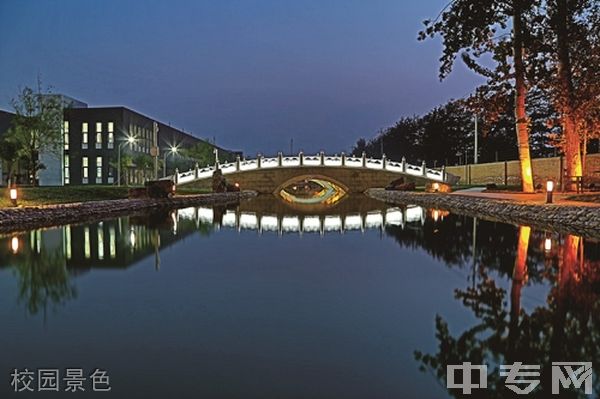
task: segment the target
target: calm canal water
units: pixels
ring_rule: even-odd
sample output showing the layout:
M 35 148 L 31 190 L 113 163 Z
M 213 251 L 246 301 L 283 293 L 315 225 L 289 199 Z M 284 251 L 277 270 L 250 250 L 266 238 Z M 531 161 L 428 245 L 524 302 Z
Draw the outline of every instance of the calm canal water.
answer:
M 600 244 L 579 237 L 484 221 L 413 206 L 394 208 L 364 197 L 350 197 L 331 207 L 290 207 L 273 197 L 260 197 L 231 208 L 191 208 L 17 234 L 0 236 L 0 382 L 0 397 L 52 397 L 52 393 L 14 394 L 10 376 L 13 369 L 80 368 L 87 374 L 98 367 L 108 372 L 112 392 L 104 397 L 309 398 L 438 398 L 460 393 L 445 389 L 445 365 L 467 361 L 488 365 L 488 388 L 507 392 L 497 366 L 515 361 L 542 365 L 542 382 L 538 397 L 549 397 L 550 361 L 587 361 L 600 366 L 600 329 L 598 324 Z M 593 375 L 594 392 L 600 392 L 597 373 Z M 86 397 L 91 387 L 86 382 L 86 392 L 69 396 Z

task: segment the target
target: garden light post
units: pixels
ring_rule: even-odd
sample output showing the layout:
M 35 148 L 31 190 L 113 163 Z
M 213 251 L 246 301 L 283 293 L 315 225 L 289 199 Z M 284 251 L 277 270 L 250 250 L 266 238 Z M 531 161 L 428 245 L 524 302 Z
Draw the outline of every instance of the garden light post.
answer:
M 13 184 L 10 188 L 9 193 L 11 202 L 14 207 L 17 207 L 18 205 L 18 193 L 16 185 Z
M 549 204 L 553 203 L 553 195 L 554 183 L 552 180 L 548 180 L 546 184 L 546 203 Z
M 128 136 L 126 140 L 126 141 L 123 142 L 119 144 L 118 149 L 117 171 L 118 176 L 117 177 L 118 186 L 121 186 L 121 149 L 125 144 L 129 144 L 130 145 L 134 143 L 135 143 L 136 139 L 134 136 Z
M 163 177 L 166 177 L 167 165 L 167 158 L 168 154 L 177 154 L 178 152 L 178 147 L 174 146 L 171 146 L 167 152 L 166 150 L 164 154 L 163 165 Z

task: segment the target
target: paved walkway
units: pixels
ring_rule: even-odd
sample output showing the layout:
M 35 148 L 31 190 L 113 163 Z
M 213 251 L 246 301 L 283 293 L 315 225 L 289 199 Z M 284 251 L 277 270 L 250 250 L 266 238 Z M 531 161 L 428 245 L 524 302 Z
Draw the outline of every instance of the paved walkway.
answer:
M 482 192 L 486 188 L 474 187 L 468 189 L 455 191 L 451 194 L 483 198 L 507 200 L 518 202 L 524 202 L 534 204 L 546 204 L 546 193 L 537 193 L 529 194 L 510 192 Z M 554 193 L 553 203 L 559 205 L 581 206 L 592 207 L 600 207 L 600 203 L 577 201 L 567 200 L 566 198 L 575 195 L 575 193 Z

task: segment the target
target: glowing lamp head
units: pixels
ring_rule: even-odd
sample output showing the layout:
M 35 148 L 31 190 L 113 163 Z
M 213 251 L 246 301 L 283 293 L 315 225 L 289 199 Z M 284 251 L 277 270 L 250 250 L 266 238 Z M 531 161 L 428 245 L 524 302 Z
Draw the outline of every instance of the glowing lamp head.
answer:
M 554 188 L 554 182 L 552 180 L 548 180 L 546 184 L 546 191 L 548 192 L 552 192 Z
M 234 185 L 237 189 L 238 188 L 240 187 L 240 184 L 237 182 L 235 182 Z
M 439 191 L 440 185 L 439 187 L 439 183 L 433 183 L 432 187 L 434 191 L 437 191 L 435 192 Z
M 10 198 L 12 201 L 16 201 L 18 197 L 17 189 L 15 188 L 11 188 L 10 191 Z
M 135 137 L 131 136 L 130 135 L 127 139 L 127 141 L 129 144 L 133 144 L 135 141 Z

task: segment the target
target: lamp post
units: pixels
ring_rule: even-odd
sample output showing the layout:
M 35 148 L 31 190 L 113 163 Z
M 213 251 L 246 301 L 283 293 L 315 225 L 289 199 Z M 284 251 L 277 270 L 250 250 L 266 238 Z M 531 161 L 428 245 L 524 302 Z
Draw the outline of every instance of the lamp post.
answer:
M 17 207 L 18 205 L 17 198 L 18 200 L 18 192 L 16 187 L 17 186 L 13 184 L 10 188 L 9 193 L 11 202 L 13 206 Z
M 163 165 L 163 177 L 166 177 L 167 165 L 167 155 L 170 154 L 177 154 L 178 152 L 178 147 L 174 146 L 171 146 L 167 152 L 166 150 L 164 154 Z
M 552 180 L 548 180 L 546 184 L 546 203 L 549 204 L 553 202 L 553 195 L 554 183 Z
M 133 144 L 136 140 L 137 139 L 133 136 L 128 136 L 126 140 L 126 141 L 123 142 L 119 144 L 118 149 L 117 171 L 117 178 L 118 186 L 121 186 L 121 149 L 125 144 L 129 144 L 129 145 Z

